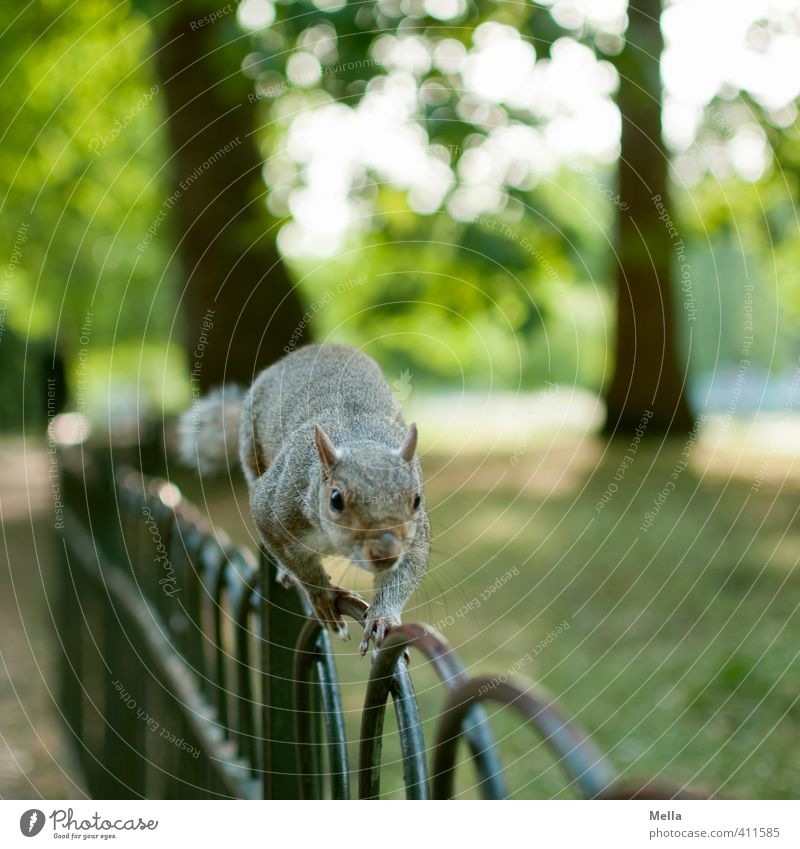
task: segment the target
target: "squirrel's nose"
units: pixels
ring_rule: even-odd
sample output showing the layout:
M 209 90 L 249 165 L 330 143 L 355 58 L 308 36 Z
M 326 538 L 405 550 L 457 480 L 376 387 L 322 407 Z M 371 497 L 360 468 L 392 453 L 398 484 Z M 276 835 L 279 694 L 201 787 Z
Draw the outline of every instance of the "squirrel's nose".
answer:
M 374 565 L 380 568 L 388 568 L 394 565 L 397 561 L 402 551 L 402 546 L 400 541 L 394 533 L 386 532 L 379 536 L 370 540 L 368 546 L 368 550 L 369 556 Z

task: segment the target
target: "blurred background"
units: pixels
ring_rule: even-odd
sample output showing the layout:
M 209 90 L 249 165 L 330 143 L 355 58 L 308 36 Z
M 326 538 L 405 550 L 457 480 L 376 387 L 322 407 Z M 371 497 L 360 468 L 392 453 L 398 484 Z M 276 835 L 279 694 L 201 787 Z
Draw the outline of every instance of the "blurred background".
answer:
M 376 357 L 409 417 L 418 420 L 435 540 L 429 576 L 405 616 L 438 625 L 472 670 L 505 670 L 545 685 L 624 771 L 700 783 L 724 796 L 797 797 L 796 749 L 800 720 L 797 506 L 800 368 L 800 239 L 796 202 L 800 172 L 800 4 L 794 0 L 557 0 L 548 3 L 447 0 L 135 2 L 41 0 L 7 17 L 0 38 L 0 192 L 3 225 L 0 252 L 0 508 L 4 527 L 0 579 L 0 796 L 77 796 L 82 780 L 62 740 L 50 682 L 55 662 L 48 590 L 51 578 L 54 462 L 45 427 L 58 412 L 76 413 L 75 427 L 110 445 L 170 445 L 171 418 L 209 388 L 231 380 L 247 385 L 261 368 L 305 341 L 347 341 Z M 141 463 L 174 479 L 215 525 L 255 548 L 240 478 L 199 483 L 170 463 L 168 452 L 146 449 Z M 509 728 L 505 740 L 521 797 L 560 793 L 547 758 Z M 349 657 L 354 687 L 367 673 Z M 357 723 L 358 693 L 347 706 Z

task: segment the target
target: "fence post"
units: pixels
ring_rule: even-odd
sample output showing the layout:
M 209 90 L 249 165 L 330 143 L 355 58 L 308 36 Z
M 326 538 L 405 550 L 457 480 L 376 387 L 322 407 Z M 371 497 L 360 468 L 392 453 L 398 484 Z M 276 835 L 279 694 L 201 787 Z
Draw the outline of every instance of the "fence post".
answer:
M 89 788 L 98 768 L 88 747 L 85 720 L 86 709 L 84 691 L 86 683 L 85 664 L 86 623 L 83 619 L 85 606 L 92 605 L 93 599 L 89 594 L 94 590 L 85 579 L 82 569 L 72 562 L 72 552 L 70 548 L 70 528 L 65 524 L 56 538 L 59 549 L 58 616 L 56 628 L 62 654 L 60 660 L 60 698 L 68 734 L 72 739 Z M 56 448 L 59 479 L 59 491 L 63 504 L 71 506 L 84 504 L 86 499 L 82 479 L 75 473 L 80 467 L 82 447 L 69 446 L 59 441 L 56 433 L 51 431 L 49 436 Z
M 263 737 L 264 797 L 268 799 L 299 799 L 301 795 L 295 731 L 294 686 L 294 663 L 295 647 L 307 616 L 299 592 L 294 588 L 285 588 L 277 579 L 277 567 L 275 561 L 262 549 L 260 555 L 260 577 L 262 625 L 261 658 L 262 680 L 262 721 Z M 315 772 L 320 773 L 319 760 L 317 756 Z
M 82 577 L 79 569 L 73 569 L 68 553 L 66 536 L 57 537 L 59 548 L 58 618 L 56 628 L 56 636 L 60 643 L 61 654 L 58 666 L 60 671 L 60 700 L 68 734 L 72 737 L 80 761 L 85 771 L 87 770 L 87 754 L 84 747 L 83 706 L 83 658 L 84 624 L 81 617 L 76 614 L 82 593 Z
M 152 709 L 145 694 L 146 678 L 141 669 L 142 661 L 130 647 L 121 616 L 109 598 L 104 605 L 102 644 L 108 668 L 104 675 L 104 707 L 105 733 L 103 761 L 108 773 L 103 779 L 103 794 L 110 799 L 123 799 L 140 798 L 146 795 L 146 765 L 145 742 L 146 720 L 137 713 L 143 709 L 149 713 Z

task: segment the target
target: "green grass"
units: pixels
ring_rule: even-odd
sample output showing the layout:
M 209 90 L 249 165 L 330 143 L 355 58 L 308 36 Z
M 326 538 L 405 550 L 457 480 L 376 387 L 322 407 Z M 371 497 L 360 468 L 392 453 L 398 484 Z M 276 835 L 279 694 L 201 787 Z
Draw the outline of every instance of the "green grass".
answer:
M 641 530 L 645 515 L 678 466 L 685 443 L 642 443 L 620 476 L 631 443 L 588 440 L 528 450 L 515 466 L 508 457 L 429 458 L 425 467 L 435 540 L 429 575 L 407 609 L 406 620 L 437 623 L 471 673 L 499 673 L 514 669 L 513 681 L 548 689 L 562 711 L 588 732 L 622 775 L 693 783 L 719 795 L 763 798 L 800 796 L 800 778 L 796 766 L 800 736 L 800 593 L 796 482 L 765 483 L 754 492 L 751 477 L 729 475 L 735 464 L 699 445 L 647 532 Z M 569 797 L 575 794 L 536 736 L 507 713 L 490 708 L 509 784 L 517 797 Z M 354 656 L 355 641 L 337 647 L 354 764 L 367 664 Z M 430 746 L 444 692 L 417 654 L 411 667 Z M 402 796 L 402 776 L 392 714 L 387 717 L 383 790 L 391 796 Z M 229 490 L 209 503 L 210 516 L 225 528 L 225 513 L 235 525 Z M 474 796 L 472 768 L 464 761 L 458 772 L 459 792 Z M 538 654 L 532 650 L 563 622 L 569 623 Z M 361 589 L 364 580 L 347 568 L 340 580 Z M 601 509 L 597 508 L 612 481 L 618 489 Z M 782 477 L 781 459 L 772 458 L 770 474 Z M 489 591 L 510 569 L 511 576 Z M 237 509 L 247 509 L 242 494 Z

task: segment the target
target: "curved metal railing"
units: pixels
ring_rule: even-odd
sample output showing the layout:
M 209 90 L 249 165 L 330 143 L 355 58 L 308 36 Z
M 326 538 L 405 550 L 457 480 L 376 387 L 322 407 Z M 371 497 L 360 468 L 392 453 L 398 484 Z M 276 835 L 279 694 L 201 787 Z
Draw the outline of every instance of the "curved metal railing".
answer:
M 127 470 L 110 480 L 82 454 L 62 459 L 62 488 L 66 510 L 61 611 L 65 659 L 64 706 L 93 795 L 114 796 L 285 798 L 350 798 L 352 776 L 341 695 L 328 633 L 312 615 L 300 591 L 279 585 L 274 563 L 264 555 L 259 561 L 211 529 L 172 484 Z M 484 705 L 491 702 L 510 710 L 546 742 L 571 784 L 586 798 L 659 794 L 662 798 L 686 794 L 673 788 L 621 785 L 605 757 L 584 734 L 560 714 L 547 694 L 493 678 L 470 676 L 443 637 L 428 626 L 409 624 L 391 629 L 372 664 L 362 709 L 356 774 L 358 798 L 379 798 L 385 718 L 391 696 L 397 721 L 406 796 L 411 799 L 450 798 L 455 794 L 455 764 L 461 739 L 468 745 L 482 797 L 496 799 L 509 796 Z M 409 668 L 403 659 L 405 652 L 419 652 L 436 672 L 446 692 L 432 747 L 426 746 Z M 362 625 L 367 603 L 352 598 L 341 602 L 341 612 Z

